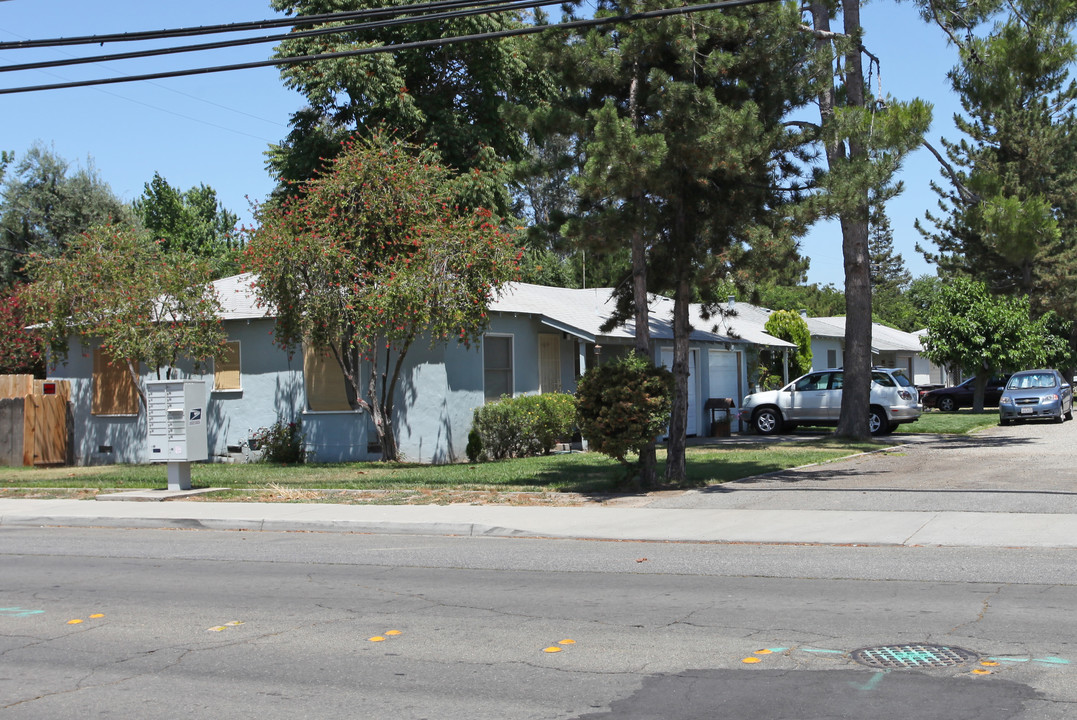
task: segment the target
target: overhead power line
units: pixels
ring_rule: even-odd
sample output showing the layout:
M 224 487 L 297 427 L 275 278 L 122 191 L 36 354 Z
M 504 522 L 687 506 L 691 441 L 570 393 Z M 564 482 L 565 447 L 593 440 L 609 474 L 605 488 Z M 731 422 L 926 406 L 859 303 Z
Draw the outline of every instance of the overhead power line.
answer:
M 453 5 L 462 5 L 467 1 L 467 9 L 438 13 L 407 16 L 369 22 L 333 26 L 273 35 L 153 49 L 88 57 L 79 57 L 0 66 L 0 72 L 8 72 L 47 69 L 77 65 L 145 58 L 174 54 L 211 50 L 357 31 L 373 30 L 419 23 L 528 9 L 557 4 L 557 0 L 525 0 L 476 8 L 472 0 L 454 0 Z
M 191 76 L 275 66 L 281 67 L 334 59 L 497 39 L 534 34 L 555 30 L 563 30 L 633 22 L 637 21 L 775 2 L 780 0 L 725 0 L 721 2 L 715 2 L 622 15 L 519 28 L 391 45 L 374 46 L 345 51 L 309 55 L 146 74 L 0 89 L 0 95 L 63 89 Z
M 263 20 L 149 31 L 142 31 L 32 40 L 0 42 L 0 50 L 81 45 L 102 45 L 106 43 L 165 39 L 266 29 L 278 27 L 294 27 L 386 16 L 446 9 L 456 7 L 477 7 L 500 3 L 504 0 L 437 0 L 433 2 L 322 14 L 275 18 Z

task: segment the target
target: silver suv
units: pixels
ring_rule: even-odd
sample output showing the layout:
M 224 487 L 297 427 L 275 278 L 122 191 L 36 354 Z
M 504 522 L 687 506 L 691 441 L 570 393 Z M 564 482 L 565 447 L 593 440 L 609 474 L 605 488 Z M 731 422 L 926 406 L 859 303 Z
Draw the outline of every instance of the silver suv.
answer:
M 808 373 L 778 390 L 750 394 L 743 399 L 740 415 L 741 419 L 757 432 L 768 435 L 795 429 L 799 424 L 816 425 L 837 425 L 841 406 L 841 392 L 844 374 L 842 369 L 829 369 Z M 882 435 L 892 432 L 899 424 L 916 421 L 921 413 L 917 390 L 900 368 L 873 368 L 870 391 L 869 426 L 872 435 Z

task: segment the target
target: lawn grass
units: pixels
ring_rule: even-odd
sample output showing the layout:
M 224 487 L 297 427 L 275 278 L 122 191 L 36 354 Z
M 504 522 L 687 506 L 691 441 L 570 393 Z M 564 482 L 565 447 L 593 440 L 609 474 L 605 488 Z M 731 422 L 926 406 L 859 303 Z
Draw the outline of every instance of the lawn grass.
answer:
M 998 425 L 999 416 L 997 409 L 990 409 L 977 414 L 970 409 L 962 409 L 955 412 L 943 412 L 935 410 L 925 410 L 916 422 L 902 424 L 894 433 L 923 433 L 966 434 L 989 427 Z
M 222 495 L 220 499 L 262 499 L 258 494 L 267 488 L 285 496 L 290 491 L 323 489 L 429 492 L 613 493 L 624 490 L 625 470 L 620 464 L 597 453 L 573 453 L 476 464 L 432 465 L 369 463 L 312 464 L 293 466 L 265 464 L 193 464 L 192 486 L 229 488 L 232 492 Z M 704 486 L 808 464 L 827 461 L 882 447 L 871 443 L 847 443 L 828 438 L 784 443 L 702 446 L 687 448 L 688 486 Z M 27 496 L 32 489 L 36 496 L 50 496 L 40 491 L 52 488 L 86 491 L 83 496 L 106 490 L 161 488 L 168 484 L 164 465 L 117 465 L 92 467 L 36 468 L 0 468 L 0 497 Z M 664 463 L 664 451 L 659 452 L 659 474 Z M 53 496 L 70 496 L 74 493 L 57 491 Z

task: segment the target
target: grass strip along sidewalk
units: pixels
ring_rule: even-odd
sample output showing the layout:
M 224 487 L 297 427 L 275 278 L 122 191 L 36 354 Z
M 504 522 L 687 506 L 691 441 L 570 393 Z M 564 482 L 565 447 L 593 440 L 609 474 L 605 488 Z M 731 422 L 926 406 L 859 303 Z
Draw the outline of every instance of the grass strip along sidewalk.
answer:
M 624 467 L 598 453 L 574 453 L 473 464 L 429 465 L 402 463 L 346 463 L 293 465 L 200 463 L 192 466 L 192 486 L 228 488 L 203 500 L 321 502 L 404 504 L 462 502 L 548 504 L 577 504 L 589 498 L 623 492 Z M 814 463 L 825 462 L 885 447 L 882 443 L 849 443 L 821 433 L 818 438 L 772 443 L 753 443 L 688 447 L 688 487 L 701 487 Z M 0 468 L 0 497 L 53 498 L 93 498 L 97 493 L 166 487 L 165 465 L 112 465 L 90 467 Z M 918 422 L 901 426 L 900 431 L 941 432 L 969 432 L 998 422 L 987 414 L 955 413 L 929 413 Z M 659 451 L 660 477 L 665 453 Z

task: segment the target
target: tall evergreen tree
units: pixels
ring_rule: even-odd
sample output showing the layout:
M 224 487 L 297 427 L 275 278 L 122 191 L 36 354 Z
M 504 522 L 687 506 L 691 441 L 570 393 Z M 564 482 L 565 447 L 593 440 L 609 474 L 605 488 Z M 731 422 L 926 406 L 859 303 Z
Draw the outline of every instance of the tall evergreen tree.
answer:
M 674 297 L 673 328 L 675 395 L 669 434 L 666 479 L 675 483 L 684 480 L 687 409 L 689 304 L 712 259 L 766 228 L 775 233 L 782 225 L 771 220 L 787 198 L 776 185 L 800 171 L 794 152 L 800 145 L 799 131 L 783 123 L 791 110 L 808 102 L 808 85 L 795 69 L 804 65 L 810 43 L 794 31 L 800 20 L 792 4 L 701 13 L 600 27 L 569 37 L 557 56 L 560 70 L 574 92 L 565 99 L 587 120 L 581 143 L 586 162 L 577 182 L 582 212 L 573 229 L 600 247 L 632 246 L 632 282 L 621 285 L 620 320 L 634 320 L 637 352 L 651 358 L 646 292 L 667 292 Z M 633 0 L 601 0 L 595 15 L 621 15 L 668 5 L 664 2 L 639 3 Z
M 868 233 L 871 197 L 882 202 L 902 189 L 892 179 L 906 154 L 920 144 L 930 122 L 930 108 L 920 100 L 900 102 L 871 95 L 866 82 L 864 32 L 860 19 L 861 0 L 845 0 L 839 3 L 812 0 L 808 6 L 817 53 L 816 77 L 820 115 L 818 135 L 826 160 L 826 172 L 818 178 L 822 191 L 818 199 L 822 214 L 840 219 L 847 305 L 844 388 L 837 435 L 868 440 L 868 405 L 871 376 L 871 273 Z M 844 32 L 835 32 L 831 27 L 840 9 Z
M 944 174 L 950 183 L 935 186 L 943 211 L 939 214 L 928 214 L 920 232 L 939 249 L 923 253 L 946 274 L 966 274 L 985 281 L 992 292 L 1029 297 L 1035 317 L 1051 309 L 1066 318 L 1077 312 L 1077 288 L 1071 280 L 1077 263 L 1077 86 L 1069 77 L 1069 69 L 1077 57 L 1073 33 L 1077 25 L 1077 6 L 1067 0 L 1022 0 L 1006 6 L 1005 14 L 981 37 L 975 34 L 963 7 L 931 15 L 958 45 L 960 64 L 948 74 L 964 111 L 955 120 L 965 139 L 943 142 L 947 159 Z M 1000 4 L 984 3 L 979 9 L 998 9 Z M 1071 340 L 1077 347 L 1077 333 L 1071 332 Z

